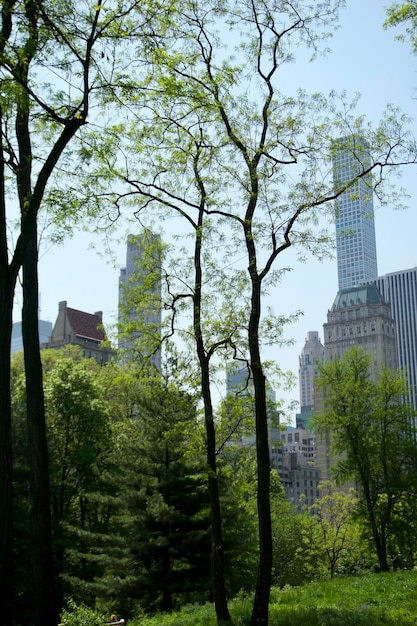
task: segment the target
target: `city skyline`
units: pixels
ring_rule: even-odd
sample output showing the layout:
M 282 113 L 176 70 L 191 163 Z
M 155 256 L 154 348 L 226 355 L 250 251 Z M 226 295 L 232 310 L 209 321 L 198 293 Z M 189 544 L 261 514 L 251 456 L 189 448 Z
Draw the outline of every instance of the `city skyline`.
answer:
M 396 30 L 383 31 L 382 25 L 385 15 L 382 2 L 367 6 L 357 0 L 353 0 L 341 15 L 341 27 L 329 44 L 335 53 L 304 69 L 292 66 L 288 68 L 288 84 L 294 91 L 299 87 L 327 93 L 332 89 L 341 90 L 346 89 L 352 97 L 358 91 L 363 93 L 357 109 L 372 121 L 379 119 L 387 101 L 400 106 L 406 114 L 415 115 L 416 105 L 413 95 L 416 79 L 417 58 L 412 56 L 408 45 L 395 41 Z M 103 310 L 104 318 L 109 326 L 117 324 L 118 273 L 126 254 L 126 236 L 132 229 L 132 225 L 119 228 L 118 239 L 110 252 L 102 240 L 82 231 L 62 246 L 47 249 L 41 244 L 40 267 L 40 288 L 42 299 L 41 319 L 54 321 L 57 301 L 68 300 L 73 306 L 82 310 Z M 282 265 L 294 268 L 270 295 L 266 304 L 272 306 L 278 314 L 289 315 L 300 309 L 305 313 L 296 323 L 284 328 L 284 337 L 294 340 L 292 345 L 267 349 L 266 358 L 276 361 L 283 370 L 291 370 L 297 378 L 298 359 L 308 331 L 317 330 L 321 336 L 327 312 L 337 292 L 337 270 L 335 258 L 322 261 L 309 257 L 306 264 L 299 261 L 295 251 L 290 250 L 282 257 Z M 414 237 L 417 228 L 415 166 L 403 168 L 404 178 L 401 183 L 412 198 L 403 201 L 411 207 L 408 211 L 394 211 L 386 206 L 383 211 L 375 205 L 379 276 L 417 266 Z M 298 384 L 290 391 L 282 390 L 271 380 L 279 398 L 298 401 Z M 15 309 L 15 321 L 20 320 L 20 303 L 18 298 Z M 352 32 L 355 32 L 355 47 L 351 46 Z M 95 249 L 89 248 L 93 242 Z

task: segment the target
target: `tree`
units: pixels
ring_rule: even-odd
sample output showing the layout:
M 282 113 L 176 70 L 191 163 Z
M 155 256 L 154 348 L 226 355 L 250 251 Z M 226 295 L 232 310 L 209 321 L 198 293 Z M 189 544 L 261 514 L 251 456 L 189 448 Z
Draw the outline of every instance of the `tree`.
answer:
M 109 405 L 102 397 L 102 393 L 97 383 L 95 373 L 86 358 L 76 363 L 70 358 L 60 357 L 55 366 L 45 377 L 45 393 L 47 416 L 48 441 L 50 453 L 51 501 L 53 514 L 55 555 L 60 581 L 65 573 L 65 560 L 68 543 L 65 538 L 66 532 L 65 528 L 72 525 L 87 529 L 90 515 L 87 494 L 97 489 L 100 474 L 99 467 L 104 472 L 106 465 L 105 460 L 111 447 L 109 413 Z M 60 593 L 60 607 L 62 609 L 62 597 Z
M 188 227 L 194 243 L 192 280 L 190 271 L 177 275 L 176 289 L 170 282 L 167 306 L 179 313 L 179 302 L 191 301 L 193 320 L 190 328 L 204 381 L 202 389 L 211 381 L 207 366 L 217 348 L 249 364 L 254 388 L 257 457 L 260 557 L 252 624 L 267 623 L 272 561 L 272 540 L 269 495 L 270 466 L 269 462 L 265 368 L 262 356 L 262 343 L 280 341 L 284 316 L 276 317 L 276 323 L 267 323 L 262 308 L 264 294 L 281 279 L 287 268 L 278 265 L 280 255 L 293 246 L 304 256 L 308 253 L 325 255 L 329 246 L 327 223 L 334 199 L 353 186 L 357 179 L 365 178 L 383 203 L 387 198 L 380 186 L 384 169 L 416 159 L 414 142 L 403 129 L 404 118 L 391 108 L 377 129 L 366 128 L 362 117 L 353 117 L 354 104 L 332 93 L 328 100 L 319 94 L 310 95 L 301 90 L 294 96 L 278 91 L 280 69 L 295 58 L 296 47 L 306 45 L 315 57 L 335 22 L 340 2 L 327 1 L 318 3 L 273 1 L 267 4 L 255 1 L 248 4 L 239 0 L 228 4 L 214 2 L 184 6 L 181 29 L 171 50 L 153 50 L 148 59 L 152 70 L 143 83 L 146 105 L 137 91 L 132 107 L 147 107 L 146 126 L 135 122 L 129 134 L 130 146 L 123 145 L 125 169 L 118 158 L 106 159 L 112 176 L 116 174 L 129 185 L 124 197 L 134 201 L 136 216 L 153 223 L 158 207 L 183 218 L 182 230 Z M 333 186 L 330 173 L 334 138 L 339 136 L 357 159 L 358 167 L 352 179 Z M 354 135 L 366 136 L 372 155 L 371 164 L 365 166 L 356 146 Z M 103 150 L 107 153 L 122 142 L 123 127 L 119 124 Z M 211 399 L 206 391 L 207 425 L 213 422 Z M 208 451 L 216 448 L 208 436 Z M 210 299 L 216 299 L 216 309 L 210 308 Z
M 319 485 L 319 489 L 324 493 L 321 498 L 317 499 L 311 508 L 311 511 L 318 521 L 322 534 L 323 541 L 329 565 L 331 579 L 333 578 L 338 567 L 338 564 L 347 546 L 351 544 L 350 535 L 352 515 L 357 503 L 357 498 L 353 487 L 346 493 L 336 489 L 330 480 Z
M 143 378 L 138 381 L 135 418 L 117 428 L 116 446 L 118 459 L 114 459 L 120 475 L 120 491 L 123 496 L 122 507 L 126 537 L 125 580 L 120 583 L 120 594 L 131 599 L 147 612 L 158 610 L 170 611 L 181 603 L 210 598 L 210 525 L 207 486 L 203 470 L 204 462 L 194 441 L 200 429 L 197 423 L 194 399 L 170 384 L 166 385 L 159 379 Z
M 68 181 L 73 165 L 65 171 L 67 149 L 86 122 L 99 87 L 110 87 L 117 64 L 117 54 L 127 40 L 139 42 L 142 36 L 149 41 L 155 37 L 156 18 L 165 12 L 132 0 L 119 3 L 99 4 L 59 3 L 40 0 L 5 0 L 2 4 L 2 24 L 0 38 L 0 67 L 2 86 L 0 105 L 1 144 L 0 197 L 0 355 L 0 505 L 3 512 L 0 522 L 0 579 L 5 582 L 0 587 L 1 624 L 10 626 L 13 620 L 13 599 L 15 586 L 12 547 L 13 525 L 12 477 L 13 471 L 10 398 L 10 345 L 14 294 L 18 273 L 23 267 L 23 311 L 22 326 L 25 350 L 30 465 L 33 580 L 36 601 L 35 624 L 56 624 L 58 611 L 50 596 L 55 584 L 53 573 L 49 500 L 48 463 L 37 317 L 38 311 L 38 282 L 37 273 L 38 239 L 37 227 L 40 208 L 50 199 L 50 206 L 56 205 L 58 222 L 64 225 L 78 217 L 76 209 L 90 203 L 79 191 L 61 193 L 59 179 Z M 51 182 L 60 162 L 62 169 L 53 189 Z M 147 27 L 149 16 L 154 15 L 152 30 Z M 14 249 L 8 229 L 14 234 L 16 242 Z M 13 232 L 13 224 L 19 222 L 19 229 Z
M 410 41 L 413 53 L 417 55 L 417 7 L 414 0 L 410 2 L 394 3 L 386 9 L 387 15 L 387 19 L 384 24 L 385 28 L 398 26 L 402 25 L 406 26 L 405 32 Z M 407 37 L 400 35 L 398 39 L 403 40 Z
M 338 458 L 333 471 L 340 486 L 350 480 L 358 484 L 360 510 L 369 527 L 381 570 L 386 571 L 390 568 L 388 549 L 388 538 L 395 532 L 393 523 L 394 515 L 400 511 L 403 503 L 415 500 L 416 486 L 417 449 L 412 426 L 415 411 L 402 400 L 406 395 L 406 381 L 403 372 L 382 368 L 376 381 L 371 380 L 369 372 L 371 357 L 365 352 L 354 347 L 341 358 L 335 358 L 332 362 L 319 364 L 317 385 L 325 390 L 324 411 L 315 417 L 315 424 L 321 434 L 330 433 L 331 447 Z
M 323 547 L 317 525 L 314 519 L 307 511 L 299 513 L 293 503 L 285 498 L 283 489 L 279 482 L 276 472 L 271 475 L 271 508 L 273 543 L 273 566 L 272 575 L 274 584 L 280 587 L 287 585 L 295 586 L 300 585 L 320 575 L 323 567 Z
M 54 561 L 60 583 L 53 591 L 53 599 L 60 613 L 63 603 L 63 588 L 68 586 L 68 579 L 71 575 L 70 595 L 74 595 L 75 579 L 83 579 L 84 588 L 92 572 L 92 567 L 86 572 L 90 547 L 86 541 L 80 549 L 80 533 L 90 533 L 98 527 L 97 519 L 103 515 L 96 503 L 105 500 L 105 478 L 108 473 L 107 457 L 111 448 L 109 412 L 109 403 L 104 399 L 98 374 L 100 367 L 93 359 L 81 358 L 81 349 L 72 349 L 42 351 L 44 391 L 46 402 L 46 431 L 49 454 L 49 480 L 51 488 L 52 530 L 52 541 Z M 26 386 L 22 359 L 16 357 L 13 361 L 12 397 L 13 403 L 13 435 L 15 466 L 14 471 L 16 487 L 15 508 L 21 511 L 28 509 L 27 483 L 29 474 L 28 453 L 29 443 L 26 425 Z M 21 575 L 18 598 L 15 603 L 15 614 L 20 624 L 25 618 L 25 614 L 33 615 L 34 599 L 29 597 L 34 584 L 28 584 L 21 565 Z M 20 521 L 15 533 L 14 550 L 27 569 L 26 555 L 22 550 L 23 544 L 28 551 L 30 544 L 27 531 Z M 96 495 L 96 502 L 92 503 L 92 494 Z M 33 617 L 24 623 L 33 623 Z M 97 499 L 98 492 L 102 492 L 101 498 Z M 74 557 L 77 546 L 79 555 Z

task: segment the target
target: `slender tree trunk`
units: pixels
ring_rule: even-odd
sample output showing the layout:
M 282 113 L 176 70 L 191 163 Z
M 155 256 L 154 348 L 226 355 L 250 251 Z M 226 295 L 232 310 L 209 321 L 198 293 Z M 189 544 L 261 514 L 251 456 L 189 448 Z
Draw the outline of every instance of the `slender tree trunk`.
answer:
M 387 556 L 386 541 L 384 536 L 379 532 L 374 513 L 374 507 L 371 496 L 369 485 L 365 478 L 362 482 L 362 487 L 364 491 L 365 499 L 372 533 L 376 549 L 379 566 L 381 571 L 389 571 L 390 568 L 388 563 Z
M 213 595 L 218 624 L 227 623 L 231 623 L 231 617 L 228 608 L 225 586 L 224 575 L 224 546 L 222 536 L 222 523 L 216 461 L 215 432 L 211 399 L 211 395 L 208 389 L 208 367 L 203 367 L 202 376 L 203 395 L 205 408 L 205 418 L 208 473 L 208 485 L 211 515 L 211 568 Z
M 231 618 L 228 608 L 224 577 L 224 546 L 222 536 L 222 522 L 216 462 L 216 440 L 210 384 L 209 356 L 205 351 L 201 325 L 201 309 L 202 305 L 201 292 L 202 278 L 201 255 L 203 210 L 201 210 L 196 235 L 194 264 L 195 262 L 195 288 L 193 305 L 194 329 L 197 351 L 200 367 L 202 395 L 204 406 L 206 437 L 206 452 L 208 475 L 208 486 L 211 516 L 211 572 L 213 596 L 218 624 L 231 624 Z
M 40 355 L 38 321 L 37 231 L 34 223 L 31 236 L 25 251 L 23 266 L 23 300 L 22 323 L 26 380 L 27 414 L 27 422 L 29 446 L 30 486 L 29 500 L 32 543 L 33 583 L 35 607 L 34 626 L 56 626 L 59 620 L 60 608 L 57 604 L 56 588 L 53 564 L 49 478 L 49 472 L 41 359 Z
M 8 250 L 5 201 L 5 173 L 4 169 L 2 132 L 0 132 L 0 282 L 0 626 L 12 626 L 13 622 L 14 590 L 13 545 L 13 467 L 11 413 L 10 362 L 13 304 L 16 275 L 11 272 L 8 262 Z M 0 127 L 2 130 L 2 111 L 0 106 Z
M 12 626 L 13 622 L 14 592 L 13 541 L 13 498 L 12 493 L 13 475 L 11 412 L 10 379 L 10 359 L 12 320 L 13 294 L 14 290 L 10 283 L 7 265 L 1 264 L 0 271 L 0 513 L 0 626 Z
M 272 580 L 272 530 L 270 504 L 270 465 L 266 392 L 266 380 L 262 366 L 259 344 L 259 327 L 261 308 L 261 284 L 255 272 L 251 274 L 252 286 L 251 311 L 248 330 L 250 356 L 255 398 L 257 468 L 257 497 L 259 536 L 259 559 L 257 580 L 251 622 L 251 626 L 266 626 L 268 622 L 268 614 L 270 591 Z

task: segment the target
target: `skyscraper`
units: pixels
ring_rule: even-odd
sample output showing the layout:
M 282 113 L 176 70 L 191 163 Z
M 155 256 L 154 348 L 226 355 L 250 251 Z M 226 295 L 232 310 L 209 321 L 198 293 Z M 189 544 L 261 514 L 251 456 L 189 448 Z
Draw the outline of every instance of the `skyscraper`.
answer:
M 23 349 L 22 322 L 13 322 L 11 341 L 11 355 Z M 52 330 L 52 323 L 48 321 L 38 320 L 38 327 L 40 344 L 47 342 Z
M 385 300 L 391 307 L 391 312 L 396 324 L 397 335 L 398 365 L 406 370 L 410 391 L 409 400 L 416 410 L 417 408 L 417 268 L 387 274 L 377 278 L 375 282 Z
M 342 357 L 346 351 L 356 346 L 366 351 L 371 356 L 370 376 L 375 379 L 381 366 L 385 366 L 394 369 L 398 368 L 396 333 L 395 323 L 391 313 L 390 305 L 386 303 L 374 282 L 370 284 L 339 290 L 332 307 L 328 312 L 327 321 L 323 328 L 325 352 L 325 360 L 330 361 L 336 357 Z M 320 436 L 317 440 L 317 465 L 321 472 L 322 481 L 331 479 L 331 469 L 337 459 L 331 455 L 331 433 L 326 436 Z M 314 411 L 318 414 L 323 410 L 324 402 L 324 390 L 320 389 L 315 392 L 314 403 Z
M 352 287 L 377 278 L 377 260 L 373 202 L 373 189 L 368 175 L 358 180 L 338 197 L 335 203 L 336 236 L 337 254 L 338 280 L 339 290 Z M 333 145 L 333 178 L 335 191 L 340 190 L 351 180 L 370 165 L 369 145 L 365 140 L 357 137 L 345 137 L 335 141 Z
M 314 380 L 317 370 L 317 362 L 323 361 L 325 349 L 321 342 L 317 331 L 309 331 L 307 335 L 306 341 L 299 358 L 299 378 L 300 404 L 301 408 L 306 407 L 312 407 L 314 402 Z
M 313 413 L 314 397 L 314 380 L 317 373 L 317 363 L 323 362 L 325 349 L 321 342 L 317 331 L 309 331 L 307 335 L 306 341 L 299 358 L 299 383 L 300 405 L 300 413 L 296 414 L 296 423 L 297 427 L 308 429 L 311 423 Z
M 376 285 L 372 283 L 371 284 L 340 290 L 337 295 L 332 307 L 328 312 L 327 322 L 324 326 L 325 361 L 330 361 L 335 357 L 342 357 L 347 350 L 356 346 L 368 352 L 372 359 L 370 375 L 375 377 L 381 365 L 394 369 L 398 368 L 396 332 L 395 322 L 392 316 L 390 307 L 384 300 Z
M 145 231 L 138 235 L 129 235 L 127 242 L 126 266 L 120 270 L 119 287 L 119 327 L 118 348 L 126 353 L 121 359 L 134 359 L 139 362 L 149 358 L 156 369 L 161 371 L 161 353 L 160 344 L 161 322 L 161 240 L 160 236 L 149 231 Z

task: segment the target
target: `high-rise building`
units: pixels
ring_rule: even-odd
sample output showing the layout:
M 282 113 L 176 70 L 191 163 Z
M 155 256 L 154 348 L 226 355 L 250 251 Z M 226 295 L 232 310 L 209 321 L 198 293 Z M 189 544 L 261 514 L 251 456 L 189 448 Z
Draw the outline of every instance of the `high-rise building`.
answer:
M 385 366 L 394 369 L 398 368 L 396 329 L 390 306 L 384 299 L 374 282 L 366 285 L 343 289 L 338 292 L 332 307 L 328 312 L 327 321 L 324 326 L 325 361 L 330 361 L 336 357 L 342 357 L 345 352 L 355 346 L 364 350 L 371 356 L 370 376 L 375 379 L 381 366 Z M 328 480 L 332 478 L 331 469 L 336 459 L 331 455 L 330 434 L 325 437 L 317 437 L 317 465 L 321 472 L 322 480 Z M 324 393 L 321 389 L 315 392 L 314 403 L 314 413 L 322 412 L 324 401 Z
M 328 312 L 327 321 L 323 326 L 324 330 L 325 361 L 330 361 L 336 356 L 341 357 L 346 351 L 354 346 L 361 348 L 368 352 L 372 358 L 370 375 L 374 376 L 382 365 L 394 369 L 398 367 L 396 329 L 390 306 L 384 299 L 375 284 L 371 284 L 340 290 L 337 295 L 332 307 Z
M 254 388 L 252 375 L 249 366 L 242 367 L 238 362 L 229 362 L 226 367 L 226 395 L 230 398 L 233 396 L 241 402 L 239 409 L 241 413 L 238 420 L 242 422 L 242 427 L 236 427 L 233 440 L 249 445 L 255 445 L 254 428 L 254 418 L 255 414 L 254 399 Z M 275 440 L 280 437 L 279 420 L 279 413 L 276 406 L 276 394 L 267 379 L 266 382 L 266 394 L 269 436 L 271 441 Z
M 312 407 L 314 402 L 314 381 L 317 371 L 317 363 L 323 361 L 324 357 L 324 347 L 320 340 L 318 331 L 309 331 L 307 335 L 306 341 L 299 358 L 299 383 L 300 403 L 301 409 L 304 407 Z
M 161 322 L 161 240 L 160 236 L 149 231 L 145 231 L 138 235 L 129 235 L 127 242 L 126 266 L 120 270 L 119 287 L 119 323 L 118 346 L 123 353 L 121 359 L 133 359 L 139 362 L 149 358 L 156 369 L 161 371 L 161 351 L 160 344 Z
M 278 471 L 285 495 L 301 512 L 305 512 L 305 506 L 311 506 L 320 495 L 319 486 L 321 478 L 321 473 L 316 463 L 316 435 L 302 428 L 289 428 L 280 432 L 280 438 L 272 442 L 271 459 L 272 466 Z
M 13 322 L 11 341 L 11 355 L 23 349 L 22 322 Z M 52 330 L 52 323 L 48 321 L 39 320 L 38 323 L 39 338 L 40 344 L 47 342 Z
M 324 360 L 324 347 L 320 340 L 319 335 L 317 331 L 309 331 L 299 359 L 299 383 L 300 405 L 300 413 L 296 413 L 296 424 L 297 428 L 309 428 L 312 420 L 314 400 L 314 382 L 317 372 L 317 364 Z
M 392 316 L 395 320 L 397 336 L 398 366 L 406 370 L 410 392 L 409 400 L 416 410 L 417 408 L 417 268 L 387 274 L 377 278 L 375 282 L 386 302 L 390 303 Z
M 365 176 L 359 179 L 336 199 L 335 204 L 336 237 L 337 253 L 338 281 L 339 290 L 352 287 L 377 278 L 377 261 L 373 201 L 373 189 L 369 176 Z M 333 178 L 335 191 L 341 190 L 351 180 L 370 165 L 369 144 L 363 139 L 354 136 L 341 138 L 335 141 L 333 145 Z

